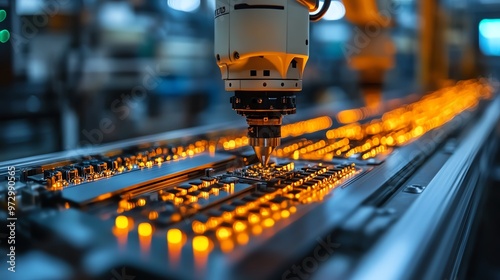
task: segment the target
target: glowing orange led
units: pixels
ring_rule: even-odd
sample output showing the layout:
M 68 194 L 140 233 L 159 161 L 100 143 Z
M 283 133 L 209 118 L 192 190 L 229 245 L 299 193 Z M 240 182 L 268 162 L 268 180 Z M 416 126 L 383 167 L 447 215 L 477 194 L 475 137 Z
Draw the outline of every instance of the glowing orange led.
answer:
M 205 224 L 199 221 L 193 221 L 192 226 L 192 228 L 195 233 L 202 234 L 207 230 L 207 228 Z
M 259 215 L 255 214 L 256 213 L 251 213 L 250 215 L 249 213 L 248 220 L 250 224 L 253 224 L 257 223 L 261 220 L 260 219 Z
M 119 207 L 125 210 L 129 210 L 133 209 L 135 205 L 132 203 L 126 200 L 121 200 L 119 203 Z
M 222 227 L 216 230 L 216 235 L 219 240 L 223 240 L 229 238 L 232 234 L 231 230 L 225 227 Z
M 364 118 L 360 109 L 353 109 L 349 110 L 346 110 L 342 111 L 337 114 L 337 118 L 340 123 L 351 123 L 356 122 Z
M 234 246 L 234 244 L 232 240 L 228 239 L 229 240 L 225 240 L 220 243 L 220 247 L 222 252 L 227 253 L 233 250 Z
M 272 218 L 275 220 L 279 220 L 281 217 L 280 212 L 275 212 L 274 214 L 273 212 Z
M 290 212 L 287 210 L 282 210 L 281 213 L 281 217 L 284 218 L 288 218 L 290 216 Z
M 209 240 L 206 236 L 198 235 L 200 236 L 195 236 L 192 241 L 193 249 L 196 251 L 206 251 L 208 250 L 210 245 Z
M 219 225 L 219 223 L 223 222 L 221 217 L 210 217 L 207 222 L 206 224 L 208 228 L 214 228 Z
M 260 225 L 256 225 L 252 227 L 252 234 L 257 235 L 261 234 L 263 230 L 261 226 Z
M 236 213 L 242 215 L 246 213 L 247 209 L 247 207 L 243 205 L 241 206 L 236 207 Z
M 237 244 L 243 245 L 247 244 L 249 242 L 249 238 L 248 234 L 243 232 L 243 233 L 238 234 L 236 238 L 237 242 L 239 243 Z
M 127 229 L 129 224 L 128 222 L 128 218 L 125 216 L 120 216 L 122 215 L 118 216 L 117 216 L 115 220 L 115 224 L 116 228 L 121 229 Z
M 158 212 L 154 211 L 150 211 L 152 212 L 149 212 L 148 217 L 150 220 L 156 220 L 158 217 Z
M 263 221 L 263 226 L 266 227 L 272 227 L 274 225 L 275 221 L 271 218 L 268 218 Z
M 169 229 L 167 232 L 167 241 L 170 243 L 175 244 L 179 244 L 181 243 L 183 238 L 182 233 L 179 229 Z
M 261 215 L 265 217 L 270 215 L 270 211 L 269 210 L 265 208 L 261 208 L 260 211 Z
M 148 223 L 140 223 L 138 226 L 138 234 L 145 237 L 153 235 L 152 234 L 152 230 L 153 232 L 152 226 Z
M 138 198 L 137 205 L 142 207 L 142 206 L 146 205 L 146 200 L 144 198 L 140 198 L 139 200 Z
M 235 232 L 241 232 L 245 230 L 247 226 L 246 225 L 246 224 L 241 221 L 237 221 L 233 224 L 233 228 Z

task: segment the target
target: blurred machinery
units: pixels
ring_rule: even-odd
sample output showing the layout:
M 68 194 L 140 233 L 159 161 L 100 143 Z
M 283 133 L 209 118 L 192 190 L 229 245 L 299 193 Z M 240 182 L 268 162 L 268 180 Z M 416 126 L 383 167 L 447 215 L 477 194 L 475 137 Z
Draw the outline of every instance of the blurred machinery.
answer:
M 498 77 L 500 66 L 499 5 L 480 0 L 472 11 L 467 1 L 332 1 L 322 6 L 308 0 L 232 1 L 171 0 L 167 1 L 0 1 L 0 42 L 2 70 L 1 150 L 0 175 L 0 253 L 3 262 L 0 279 L 374 279 L 497 279 L 500 264 L 488 256 L 498 256 L 495 221 L 498 174 L 500 167 L 500 105 Z M 230 102 L 237 113 L 245 116 L 251 129 L 231 111 L 225 91 L 236 91 Z M 318 11 L 324 19 L 308 28 L 310 11 Z M 281 137 L 280 143 L 261 142 Z M 284 99 L 284 108 L 273 106 Z M 11 31 L 8 39 L 2 29 Z
M 355 70 L 359 73 L 359 80 L 360 88 L 366 104 L 370 107 L 377 107 L 382 100 L 382 91 L 386 72 L 395 66 L 395 46 L 388 29 L 394 24 L 394 14 L 395 4 L 391 1 L 374 1 L 346 1 L 346 16 L 348 20 L 354 24 L 357 32 L 353 32 L 351 38 L 348 43 L 347 53 L 349 67 Z

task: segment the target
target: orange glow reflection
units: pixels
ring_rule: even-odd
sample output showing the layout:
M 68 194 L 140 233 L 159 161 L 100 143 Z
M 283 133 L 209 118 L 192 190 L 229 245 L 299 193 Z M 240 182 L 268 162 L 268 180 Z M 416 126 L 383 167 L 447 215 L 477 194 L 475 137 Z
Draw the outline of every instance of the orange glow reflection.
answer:
M 237 235 L 237 238 L 236 238 L 239 245 L 244 245 L 248 243 L 249 241 L 249 235 L 247 233 L 243 232 Z
M 126 229 L 122 229 L 115 227 L 113 227 L 112 231 L 114 236 L 117 238 L 118 245 L 121 250 L 125 249 L 127 242 L 128 234 L 128 230 Z
M 226 239 L 228 240 L 222 240 L 224 241 L 220 242 L 220 247 L 222 252 L 227 253 L 232 251 L 234 247 L 234 242 L 230 239 Z
M 151 245 L 152 236 L 139 236 L 139 240 L 141 252 L 141 255 L 144 257 L 149 256 Z
M 195 264 L 196 271 L 199 276 L 203 275 L 205 271 L 208 259 L 208 256 L 210 252 L 212 245 L 210 241 L 206 236 L 200 235 L 199 236 L 195 236 L 192 241 L 193 253 Z
M 169 264 L 173 267 L 176 267 L 180 260 L 181 256 L 182 249 L 187 239 L 185 235 L 178 229 L 169 229 L 166 236 L 168 245 Z

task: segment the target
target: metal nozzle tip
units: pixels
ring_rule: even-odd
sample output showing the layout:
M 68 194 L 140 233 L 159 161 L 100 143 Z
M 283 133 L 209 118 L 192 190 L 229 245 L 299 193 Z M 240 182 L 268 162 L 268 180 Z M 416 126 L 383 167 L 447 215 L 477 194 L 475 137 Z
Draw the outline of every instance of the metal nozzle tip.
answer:
M 253 146 L 253 148 L 257 157 L 260 161 L 261 163 L 264 167 L 268 165 L 272 153 L 275 147 L 267 146 L 269 147 L 261 146 Z
M 250 138 L 250 143 L 252 146 L 257 157 L 260 161 L 263 167 L 266 167 L 269 163 L 270 158 L 272 153 L 276 147 L 280 145 L 280 138 Z

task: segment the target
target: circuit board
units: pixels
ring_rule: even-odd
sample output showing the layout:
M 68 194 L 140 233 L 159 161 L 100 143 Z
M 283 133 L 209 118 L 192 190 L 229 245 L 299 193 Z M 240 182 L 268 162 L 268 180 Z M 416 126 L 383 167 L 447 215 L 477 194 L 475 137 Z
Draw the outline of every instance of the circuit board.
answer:
M 322 115 L 288 124 L 283 127 L 283 145 L 277 148 L 270 165 L 263 167 L 251 153 L 244 130 L 221 131 L 215 138 L 213 134 L 200 134 L 189 138 L 141 140 L 133 145 L 118 144 L 90 155 L 55 156 L 33 162 L 29 160 L 1 166 L 12 166 L 1 183 L 4 211 L 0 211 L 4 221 L 14 218 L 19 262 L 26 266 L 34 267 L 51 263 L 46 269 L 49 276 L 42 279 L 234 279 L 237 274 L 240 279 L 268 279 L 281 276 L 296 260 L 308 255 L 312 244 L 336 227 L 375 195 L 382 186 L 395 186 L 394 178 L 409 171 L 417 151 L 428 156 L 431 152 L 415 149 L 435 131 L 439 131 L 440 138 L 433 137 L 433 146 L 437 147 L 474 117 L 474 109 L 492 97 L 492 89 L 485 80 L 463 82 L 427 95 L 414 103 L 399 105 L 382 114 L 365 109 L 348 110 L 339 115 Z M 387 220 L 387 227 L 392 221 L 391 212 L 378 211 L 375 207 L 361 230 L 383 232 L 364 228 L 370 219 L 380 216 Z M 18 279 L 31 279 L 29 274 L 17 274 Z M 10 247 L 1 245 L 9 253 Z M 349 240 L 342 244 L 347 248 Z

